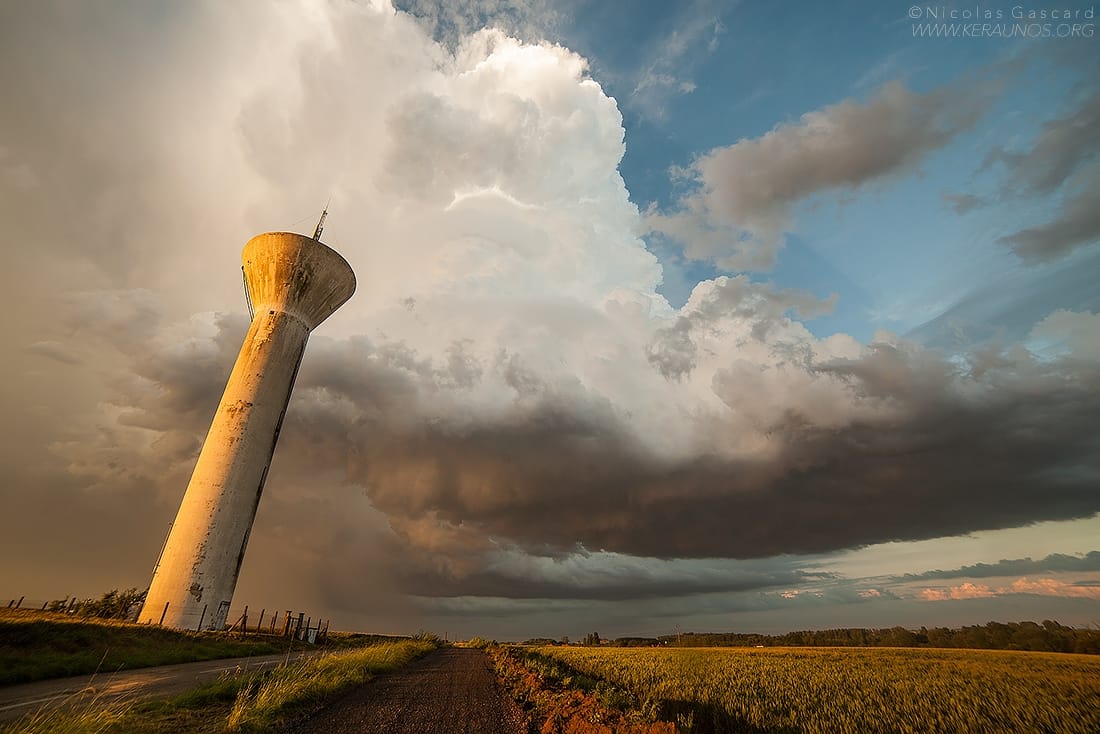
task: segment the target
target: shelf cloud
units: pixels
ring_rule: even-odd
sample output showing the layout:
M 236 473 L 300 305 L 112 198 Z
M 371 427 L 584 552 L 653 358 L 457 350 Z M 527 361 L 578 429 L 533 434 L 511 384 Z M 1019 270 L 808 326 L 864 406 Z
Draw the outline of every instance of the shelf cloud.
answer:
M 31 33 L 34 17 L 16 10 L 0 33 L 0 79 L 14 99 L 0 141 L 0 212 L 14 242 L 0 285 L 30 305 L 13 328 L 12 366 L 26 388 L 4 400 L 20 431 L 11 437 L 2 501 L 1 534 L 23 543 L 50 507 L 64 507 L 51 527 L 83 543 L 108 532 L 126 547 L 96 579 L 126 574 L 144 584 L 247 326 L 236 255 L 247 238 L 264 229 L 306 229 L 331 195 L 326 238 L 357 270 L 358 294 L 311 338 L 279 443 L 241 584 L 311 594 L 336 607 L 400 613 L 403 596 L 620 599 L 786 588 L 808 578 L 798 565 L 760 560 L 1083 517 L 1100 511 L 1096 416 L 1100 414 L 1100 368 L 1088 340 L 1100 316 L 1085 311 L 1046 321 L 1044 335 L 1066 340 L 1063 354 L 1042 359 L 1017 342 L 977 353 L 945 354 L 884 331 L 865 343 L 845 334 L 815 337 L 803 323 L 836 303 L 740 276 L 703 280 L 679 310 L 659 295 L 662 268 L 641 237 L 647 226 L 688 243 L 688 255 L 746 269 L 770 266 L 798 202 L 816 194 L 878 182 L 909 170 L 976 122 L 986 101 L 953 88 L 920 94 L 892 81 L 866 101 L 845 100 L 698 158 L 688 174 L 699 186 L 671 212 L 639 212 L 617 169 L 625 147 L 622 114 L 577 53 L 551 43 L 524 42 L 497 30 L 481 30 L 444 45 L 388 4 L 286 4 L 272 14 L 239 4 L 145 6 L 113 25 L 99 11 L 43 2 L 56 34 Z M 48 65 L 29 71 L 22 54 L 36 42 L 48 43 Z M 156 63 L 136 66 L 121 49 L 154 47 Z M 742 573 L 721 566 L 731 559 L 758 559 Z M 246 47 L 231 29 L 249 28 Z M 48 289 L 33 275 L 52 272 Z

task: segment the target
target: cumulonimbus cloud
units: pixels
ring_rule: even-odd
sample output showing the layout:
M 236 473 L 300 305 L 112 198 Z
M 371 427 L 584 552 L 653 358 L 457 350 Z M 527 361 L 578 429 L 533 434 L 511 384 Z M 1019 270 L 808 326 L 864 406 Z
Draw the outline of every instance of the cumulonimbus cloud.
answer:
M 246 327 L 236 252 L 257 231 L 291 226 L 333 196 L 326 238 L 350 259 L 359 280 L 358 294 L 311 338 L 252 540 L 256 575 L 265 567 L 311 568 L 333 558 L 372 583 L 353 588 L 329 566 L 302 582 L 348 607 L 383 588 L 418 594 L 505 594 L 522 569 L 531 574 L 517 594 L 593 595 L 546 564 L 592 557 L 589 579 L 605 566 L 622 581 L 604 596 L 643 595 L 648 583 L 683 593 L 788 583 L 791 573 L 702 574 L 689 585 L 642 575 L 618 556 L 662 559 L 765 558 L 1090 515 L 1100 509 L 1093 422 L 1100 409 L 1100 369 L 1086 351 L 1047 361 L 1011 347 L 981 369 L 883 332 L 867 345 L 843 334 L 817 339 L 800 321 L 831 304 L 736 277 L 700 282 L 684 309 L 675 310 L 656 292 L 662 269 L 637 235 L 642 219 L 616 169 L 625 149 L 622 116 L 578 55 L 557 45 L 524 43 L 492 29 L 467 36 L 453 48 L 435 43 L 408 17 L 385 5 L 292 5 L 252 23 L 256 50 L 217 30 L 250 19 L 237 5 L 193 9 L 171 28 L 143 15 L 109 37 L 174 38 L 172 64 L 120 65 L 115 45 L 90 45 L 87 69 L 110 69 L 125 106 L 148 115 L 105 115 L 98 100 L 66 97 L 60 146 L 55 131 L 22 124 L 11 135 L 39 190 L 0 198 L 0 210 L 35 247 L 12 256 L 12 292 L 24 293 L 35 269 L 51 267 L 53 292 L 12 333 L 27 345 L 61 343 L 82 357 L 79 365 L 43 345 L 15 355 L 59 385 L 81 384 L 80 401 L 49 400 L 31 389 L 11 406 L 33 432 L 51 436 L 51 454 L 27 452 L 3 492 L 37 485 L 45 496 L 86 508 L 99 496 L 127 498 L 131 514 L 115 528 L 164 526 L 170 518 Z M 868 103 L 844 102 L 699 161 L 710 213 L 758 235 L 780 232 L 791 202 L 817 191 L 874 180 L 911 166 L 968 124 L 978 110 L 952 93 L 918 95 L 892 84 Z M 809 178 L 796 158 L 782 155 L 762 176 L 771 193 L 750 192 L 735 170 L 762 163 L 784 141 L 822 165 Z M 71 220 L 37 223 L 21 215 L 54 188 L 64 193 Z M 167 81 L 204 99 L 202 114 L 160 93 Z M 47 117 L 52 107 L 28 92 L 18 114 Z M 78 73 L 75 63 L 37 70 L 14 88 L 28 91 L 36 75 Z M 103 160 L 96 145 L 119 145 L 121 160 Z M 151 559 L 163 537 L 142 529 Z M 182 63 L 201 46 L 198 68 Z

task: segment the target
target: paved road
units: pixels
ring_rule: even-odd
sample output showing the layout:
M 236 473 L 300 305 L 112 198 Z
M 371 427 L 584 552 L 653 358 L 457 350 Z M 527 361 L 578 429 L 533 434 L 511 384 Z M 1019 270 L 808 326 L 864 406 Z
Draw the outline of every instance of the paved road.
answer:
M 437 651 L 394 672 L 377 678 L 359 687 L 296 727 L 293 734 L 522 734 L 522 715 L 517 705 L 501 691 L 484 653 L 480 650 L 449 648 Z
M 85 695 L 110 699 L 123 696 L 131 696 L 137 699 L 172 696 L 189 690 L 203 683 L 216 680 L 223 672 L 237 670 L 253 671 L 278 665 L 288 658 L 285 654 L 266 656 L 213 660 L 72 677 L 4 687 L 0 689 L 0 722 L 8 722 L 38 710 L 62 705 L 69 701 L 75 701 Z M 291 660 L 313 652 L 291 654 Z

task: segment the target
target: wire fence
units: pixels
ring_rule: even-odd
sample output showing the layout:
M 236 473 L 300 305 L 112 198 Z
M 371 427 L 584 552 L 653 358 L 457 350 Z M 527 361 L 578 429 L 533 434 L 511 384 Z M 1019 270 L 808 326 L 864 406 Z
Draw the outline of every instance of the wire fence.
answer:
M 317 618 L 307 612 L 288 609 L 261 607 L 257 613 L 253 607 L 246 605 L 227 614 L 225 624 L 211 632 L 240 637 L 276 637 L 303 641 L 313 644 L 321 644 L 327 640 L 331 619 Z M 117 607 L 103 606 L 101 600 L 95 613 L 86 613 L 88 603 L 93 601 L 74 596 L 61 599 L 43 600 L 22 596 L 10 599 L 6 609 L 47 612 L 79 617 L 116 619 L 135 623 L 141 610 L 141 604 L 121 596 Z M 159 616 L 160 620 L 154 627 L 162 624 L 168 609 L 167 603 Z M 201 631 L 204 619 L 200 620 L 194 631 Z

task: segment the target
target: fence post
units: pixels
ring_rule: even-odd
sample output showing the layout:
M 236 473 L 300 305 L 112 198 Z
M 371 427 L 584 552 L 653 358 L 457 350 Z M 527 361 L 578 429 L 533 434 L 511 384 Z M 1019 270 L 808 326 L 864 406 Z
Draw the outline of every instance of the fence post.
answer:
M 246 604 L 242 618 L 241 631 L 243 637 L 247 635 L 248 606 Z
M 204 607 L 200 616 L 200 619 L 196 629 L 197 632 L 202 630 L 202 624 L 204 620 L 208 605 L 204 603 Z
M 283 633 L 282 633 L 284 637 L 288 637 L 290 635 L 291 615 L 291 610 L 287 610 L 285 619 L 284 624 Z
M 263 620 L 266 609 L 262 608 L 257 625 L 257 634 L 261 634 L 262 628 Z
M 296 626 L 294 634 L 294 639 L 300 639 L 300 635 L 304 618 L 304 612 L 299 612 Z
M 277 623 L 278 615 L 277 609 L 273 614 L 271 622 L 271 634 L 275 634 L 275 628 Z
M 21 596 L 15 606 L 16 609 L 20 608 L 23 602 L 25 597 Z

